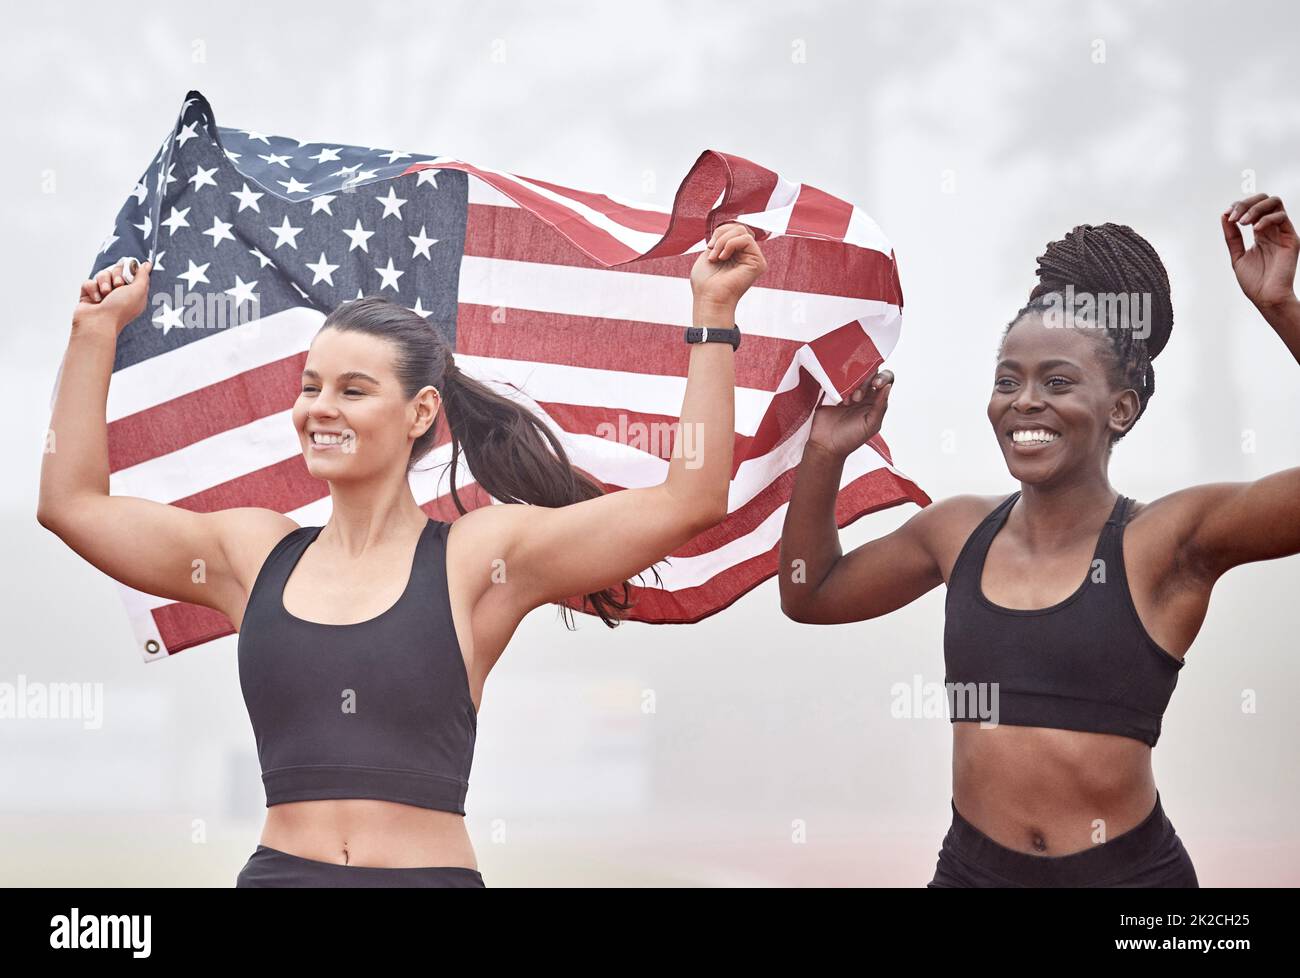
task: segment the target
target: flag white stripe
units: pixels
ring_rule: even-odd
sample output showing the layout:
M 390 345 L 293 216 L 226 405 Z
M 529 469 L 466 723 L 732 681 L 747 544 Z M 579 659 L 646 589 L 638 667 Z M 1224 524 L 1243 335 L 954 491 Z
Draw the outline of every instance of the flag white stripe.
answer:
M 546 413 L 537 401 L 576 404 L 610 407 L 677 418 L 687 385 L 684 378 L 620 373 L 586 368 L 460 355 L 456 359 L 461 369 L 542 416 L 565 442 L 575 462 L 603 481 L 626 486 L 658 484 L 666 477 L 668 462 L 644 449 L 617 441 L 617 430 L 608 437 L 568 433 Z M 279 411 L 111 473 L 110 492 L 169 502 L 196 494 L 301 454 L 301 448 L 290 411 Z M 743 505 L 789 465 L 780 461 L 794 439 L 788 439 L 764 455 L 742 461 L 731 484 L 733 506 Z M 736 431 L 752 436 L 774 393 L 736 387 Z M 783 383 L 797 378 L 797 366 L 793 363 Z M 522 391 L 500 384 L 513 381 Z M 634 438 L 641 429 L 628 429 Z M 802 362 L 817 362 L 809 355 Z
M 801 185 L 780 176 L 763 212 L 739 215 L 736 221 L 767 231 L 775 236 L 786 235 L 788 228 L 788 224 L 794 204 L 797 199 Z
M 638 254 L 648 251 L 662 238 L 662 234 L 639 231 L 621 224 L 599 211 L 575 199 L 566 197 L 527 179 L 488 167 L 476 166 L 479 171 L 491 174 L 503 180 L 507 186 L 498 188 L 509 198 L 510 187 L 517 187 L 520 191 L 540 196 L 562 208 L 575 218 L 582 220 L 590 226 L 602 230 Z M 538 218 L 549 223 L 553 223 L 546 215 L 538 214 Z
M 511 310 L 525 310 L 675 326 L 692 326 L 692 308 L 689 284 L 676 277 L 466 256 L 461 264 L 459 302 L 504 309 L 508 323 Z M 899 308 L 885 301 L 767 288 L 757 284 L 747 291 L 736 313 L 743 333 L 808 342 L 827 332 L 827 323 L 842 324 L 860 318 L 869 319 Z
M 470 205 L 500 206 L 520 208 L 516 202 L 491 184 L 472 173 L 466 173 L 469 178 L 467 198 Z M 607 193 L 600 194 L 609 199 L 613 203 L 639 211 L 647 211 L 662 214 L 666 219 L 671 217 L 671 207 L 663 206 L 643 201 L 630 200 Z M 522 182 L 526 182 L 530 189 L 537 189 L 530 178 L 511 178 Z M 665 231 L 668 224 L 665 220 Z
M 894 251 L 890 242 L 876 222 L 860 208 L 854 206 L 851 212 L 849 224 L 844 237 L 844 242 L 880 252 L 891 257 Z
M 292 308 L 232 328 L 213 331 L 212 335 L 118 370 L 112 374 L 107 401 L 107 419 L 110 423 L 240 375 L 258 367 L 305 351 L 325 318 L 324 313 L 306 306 Z
M 779 506 L 752 531 L 708 552 L 688 557 L 670 557 L 670 562 L 656 568 L 663 583 L 662 589 L 655 585 L 653 575 L 647 574 L 645 586 L 649 589 L 674 591 L 701 586 L 720 574 L 746 560 L 767 552 L 779 543 L 788 506 L 787 501 Z M 866 446 L 850 455 L 846 461 L 840 483 L 841 487 L 876 469 L 885 468 L 898 474 L 891 466 L 883 465 L 875 452 Z
M 802 185 L 780 178 L 763 212 L 739 215 L 735 220 L 765 230 L 776 236 L 789 234 L 788 225 Z M 876 251 L 889 257 L 893 254 L 892 245 L 876 222 L 857 206 L 851 208 L 850 217 L 843 239 L 844 243 Z
M 690 299 L 683 283 L 676 278 L 498 260 L 466 258 L 461 267 L 460 301 L 506 309 L 507 323 L 512 309 L 659 323 L 676 328 L 691 325 Z M 305 351 L 326 316 L 318 310 L 298 306 L 233 328 L 214 330 L 212 335 L 114 372 L 108 398 L 107 418 L 111 422 L 236 376 L 255 367 Z M 742 332 L 808 342 L 827 330 L 824 324 L 860 320 L 882 355 L 888 355 L 896 343 L 898 307 L 890 303 L 753 287 L 748 291 L 739 311 Z M 621 385 L 632 374 L 611 370 Z M 608 274 L 620 274 L 616 289 L 611 289 Z
M 470 205 L 493 206 L 506 207 L 518 209 L 519 205 L 491 184 L 471 174 L 467 174 L 468 178 L 467 200 Z

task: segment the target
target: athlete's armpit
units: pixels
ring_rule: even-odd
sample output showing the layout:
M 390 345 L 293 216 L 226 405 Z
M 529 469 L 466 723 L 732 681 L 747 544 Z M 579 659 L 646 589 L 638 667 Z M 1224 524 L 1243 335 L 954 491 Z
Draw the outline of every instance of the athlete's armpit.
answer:
M 1175 504 L 1181 535 L 1180 544 L 1188 565 L 1210 583 L 1233 567 L 1250 562 L 1275 559 L 1300 553 L 1300 467 L 1281 471 L 1252 482 L 1216 483 L 1196 486 L 1171 494 L 1160 501 Z

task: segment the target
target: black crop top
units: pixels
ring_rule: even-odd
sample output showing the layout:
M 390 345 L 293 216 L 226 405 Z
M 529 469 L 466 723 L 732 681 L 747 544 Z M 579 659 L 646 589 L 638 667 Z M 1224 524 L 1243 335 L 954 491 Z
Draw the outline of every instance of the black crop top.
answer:
M 445 563 L 448 524 L 430 519 L 420 535 L 406 589 L 395 604 L 377 616 L 356 624 L 333 625 L 302 620 L 285 611 L 282 595 L 292 570 L 323 527 L 298 527 L 279 541 L 266 558 L 250 593 L 238 640 L 238 665 L 241 687 L 255 735 L 267 805 L 300 800 L 360 798 L 385 800 L 463 814 L 476 735 L 477 717 L 461 652 L 452 622 Z
M 1099 537 L 1088 573 L 1074 593 L 1057 604 L 1041 609 L 1009 609 L 993 604 L 983 594 L 980 583 L 989 546 L 1021 494 L 1018 490 L 996 507 L 971 534 L 954 564 L 948 583 L 944 640 L 946 675 L 951 721 L 978 721 L 988 718 L 995 703 L 998 723 L 1119 734 L 1154 746 L 1160 736 L 1161 722 L 1183 664 L 1152 640 L 1142 625 L 1130 595 L 1121 544 L 1130 500 L 1120 495 Z

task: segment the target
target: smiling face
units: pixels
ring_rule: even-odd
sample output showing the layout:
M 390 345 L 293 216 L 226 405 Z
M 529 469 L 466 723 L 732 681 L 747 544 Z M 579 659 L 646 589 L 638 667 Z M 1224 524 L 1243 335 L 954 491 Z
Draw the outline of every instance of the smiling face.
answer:
M 1094 330 L 1048 326 L 1040 313 L 1028 313 L 1005 335 L 987 413 L 1012 476 L 1023 483 L 1042 484 L 1065 481 L 1090 470 L 1105 471 L 1112 437 L 1126 429 L 1138 413 L 1139 401 L 1136 391 L 1113 389 L 1104 358 L 1106 338 L 1090 335 Z
M 405 397 L 395 370 L 396 346 L 389 341 L 363 333 L 326 328 L 317 333 L 308 352 L 298 397 L 291 413 L 309 471 L 315 478 L 356 480 L 405 471 L 414 439 L 428 429 L 441 406 L 432 386 L 424 388 L 413 399 Z

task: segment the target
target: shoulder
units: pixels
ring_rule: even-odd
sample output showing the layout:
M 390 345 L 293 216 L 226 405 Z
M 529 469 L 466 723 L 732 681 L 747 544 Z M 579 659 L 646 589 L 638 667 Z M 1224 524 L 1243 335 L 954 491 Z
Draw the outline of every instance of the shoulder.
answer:
M 445 523 L 445 532 L 447 560 L 465 570 L 491 565 L 493 560 L 504 560 L 508 555 L 514 542 L 522 532 L 531 512 L 535 507 L 519 503 L 493 503 L 476 508 Z
M 480 567 L 520 556 L 524 549 L 535 550 L 530 544 L 546 536 L 547 521 L 564 512 L 567 507 L 552 507 L 523 503 L 493 503 L 479 507 L 459 516 L 447 526 L 447 558 L 467 566 Z
M 272 538 L 277 541 L 294 530 L 302 528 L 293 519 L 272 509 L 257 507 L 238 507 L 211 512 L 208 516 L 222 532 L 224 538 L 236 544 L 252 544 L 264 539 Z
M 961 542 L 1006 499 L 1009 494 L 990 495 L 958 494 L 932 503 L 913 516 L 908 525 L 915 524 L 916 530 L 935 540 L 950 540 L 959 536 Z
M 492 546 L 495 542 L 504 540 L 517 531 L 526 517 L 527 505 L 515 503 L 499 504 L 493 503 L 476 508 L 457 516 L 453 521 L 445 522 L 448 541 L 455 534 L 458 549 L 469 549 L 484 546 Z
M 1147 503 L 1132 500 L 1129 509 L 1131 519 L 1143 513 L 1150 522 L 1165 522 L 1192 525 L 1223 501 L 1241 488 L 1241 483 L 1222 482 L 1196 485 L 1170 492 Z
M 519 580 L 515 544 L 521 537 L 530 518 L 536 519 L 536 511 L 544 508 L 521 503 L 491 503 L 459 515 L 445 526 L 445 561 L 449 580 L 455 580 L 455 591 L 475 610 L 489 608 L 488 619 L 516 624 L 530 608 L 519 606 L 514 584 Z M 481 602 L 490 593 L 493 597 L 486 605 Z
M 499 549 L 518 539 L 549 513 L 555 512 L 556 508 L 524 503 L 494 503 L 481 506 L 459 516 L 448 525 L 448 536 L 454 531 L 458 541 L 457 548 L 474 549 L 485 547 Z
M 249 588 L 267 558 L 278 543 L 300 527 L 293 519 L 274 510 L 257 507 L 237 507 L 205 514 L 211 521 L 227 560 L 241 582 Z
M 959 494 L 932 503 L 913 516 L 901 529 L 911 535 L 929 552 L 945 579 L 971 534 L 1010 494 L 997 495 Z

